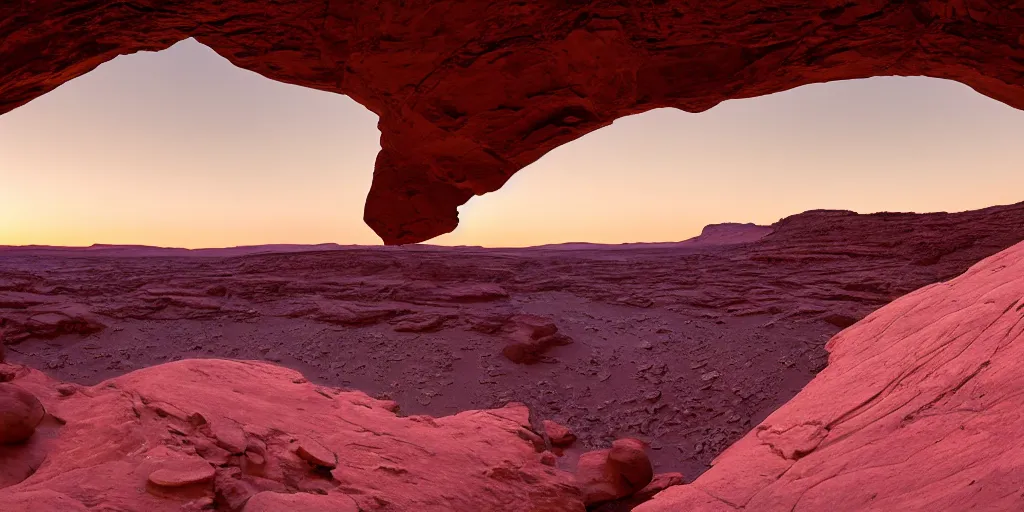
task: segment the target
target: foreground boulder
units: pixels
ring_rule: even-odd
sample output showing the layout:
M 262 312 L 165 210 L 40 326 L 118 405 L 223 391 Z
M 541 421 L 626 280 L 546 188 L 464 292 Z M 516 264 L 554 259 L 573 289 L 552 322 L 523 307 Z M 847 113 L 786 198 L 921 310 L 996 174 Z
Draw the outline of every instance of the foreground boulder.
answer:
M 25 406 L 22 392 L 35 395 L 64 422 L 46 444 L 45 462 L 19 482 L 8 482 L 0 492 L 0 510 L 62 511 L 88 510 L 99 497 L 108 509 L 154 512 L 209 509 L 257 512 L 271 510 L 445 511 L 582 512 L 585 506 L 570 474 L 541 463 L 542 456 L 516 433 L 529 428 L 529 411 L 520 404 L 488 411 L 469 411 L 446 417 L 397 417 L 389 404 L 358 393 L 314 386 L 294 371 L 263 363 L 216 360 L 188 360 L 148 368 L 72 393 L 61 393 L 59 384 L 36 371 L 20 370 L 14 384 L 6 383 L 2 389 L 35 417 L 43 410 Z M 0 451 L 0 467 L 20 464 L 20 452 Z
M 21 443 L 27 441 L 34 433 L 36 428 L 43 419 L 45 412 L 39 400 L 29 392 L 12 383 L 0 382 L 0 445 Z
M 599 503 L 629 497 L 646 486 L 653 480 L 653 469 L 646 452 L 646 447 L 642 441 L 627 438 L 614 441 L 611 449 L 591 451 L 583 454 L 579 460 L 576 476 L 582 492 L 584 501 L 587 506 Z
M 689 485 L 672 486 L 637 508 L 637 512 L 785 511 L 1024 510 L 1024 415 L 1024 371 L 1024 242 L 980 262 L 963 275 L 948 282 L 928 286 L 899 299 L 837 335 L 829 343 L 830 365 L 794 398 L 717 458 L 712 468 Z

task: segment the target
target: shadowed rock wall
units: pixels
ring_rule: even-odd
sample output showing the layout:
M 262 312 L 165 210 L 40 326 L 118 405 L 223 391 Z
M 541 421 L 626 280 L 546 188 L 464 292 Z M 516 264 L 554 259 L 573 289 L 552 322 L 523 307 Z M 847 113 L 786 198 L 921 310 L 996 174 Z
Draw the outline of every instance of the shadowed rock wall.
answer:
M 497 190 L 517 171 L 551 150 L 622 117 L 660 107 L 673 107 L 699 113 L 726 99 L 759 96 L 815 82 L 885 75 L 923 75 L 960 81 L 984 94 L 1021 109 L 1024 105 L 1024 4 L 1011 0 L 866 0 L 811 2 L 784 1 L 556 0 L 529 2 L 470 0 L 304 0 L 274 1 L 214 0 L 128 1 L 94 0 L 37 0 L 0 3 L 0 114 L 9 111 L 121 54 L 162 49 L 191 36 L 236 64 L 278 81 L 349 95 L 380 116 L 381 146 L 363 218 L 389 244 L 419 242 L 453 230 L 458 224 L 457 207 L 477 195 Z

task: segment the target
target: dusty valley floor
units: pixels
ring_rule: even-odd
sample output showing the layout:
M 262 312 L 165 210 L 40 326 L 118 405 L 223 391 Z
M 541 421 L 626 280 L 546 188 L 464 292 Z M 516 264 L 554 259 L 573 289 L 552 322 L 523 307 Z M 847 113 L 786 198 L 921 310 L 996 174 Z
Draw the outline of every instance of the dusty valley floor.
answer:
M 1024 239 L 1024 204 L 957 214 L 857 214 L 831 211 L 809 212 L 784 219 L 768 230 L 744 224 L 711 227 L 693 243 L 616 246 L 571 245 L 529 249 L 442 248 L 438 247 L 372 248 L 237 256 L 127 255 L 118 251 L 0 249 L 0 320 L 9 361 L 42 369 L 55 378 L 87 385 L 167 361 L 199 357 L 268 360 L 299 370 L 316 383 L 365 391 L 373 396 L 397 401 L 403 414 L 443 415 L 519 402 L 529 405 L 534 425 L 548 418 L 571 427 L 579 437 L 574 451 L 606 446 L 618 437 L 635 437 L 649 441 L 656 472 L 681 471 L 689 481 L 707 469 L 709 461 L 794 395 L 828 363 L 824 343 L 843 328 L 903 294 L 962 273 L 974 263 Z M 558 464 L 572 470 L 573 451 Z

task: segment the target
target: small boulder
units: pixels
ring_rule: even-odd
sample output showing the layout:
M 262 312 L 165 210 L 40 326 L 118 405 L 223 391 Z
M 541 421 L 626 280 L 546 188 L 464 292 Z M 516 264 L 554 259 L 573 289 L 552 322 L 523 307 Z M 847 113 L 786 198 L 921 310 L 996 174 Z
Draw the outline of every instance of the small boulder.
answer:
M 0 383 L 0 444 L 15 444 L 25 442 L 34 434 L 37 427 L 45 416 L 45 411 L 41 403 L 33 394 L 18 386 L 8 382 Z
M 518 364 L 531 364 L 541 361 L 549 350 L 556 346 L 567 345 L 573 343 L 571 338 L 559 332 L 557 327 L 551 319 L 539 316 L 526 314 L 519 314 L 509 317 L 504 328 L 509 343 L 503 348 L 502 354 L 511 361 Z
M 654 476 L 651 462 L 646 452 L 646 444 L 639 440 L 631 438 L 625 438 L 614 441 L 608 457 L 611 464 L 617 469 L 619 474 L 634 492 L 641 489 L 651 482 Z
M 559 447 L 565 447 L 571 445 L 577 439 L 574 433 L 567 427 L 550 420 L 544 420 L 542 423 L 546 434 L 554 446 Z
M 649 484 L 653 477 L 653 469 L 642 441 L 627 438 L 614 441 L 611 449 L 593 451 L 582 454 L 577 467 L 576 480 L 583 494 L 584 503 L 588 506 L 606 501 L 621 499 L 632 495 Z
M 316 466 L 332 469 L 337 466 L 337 457 L 335 453 L 318 442 L 311 439 L 304 439 L 299 442 L 296 453 L 300 458 Z
M 186 460 L 165 461 L 158 469 L 151 472 L 148 479 L 152 484 L 162 487 L 179 487 L 206 482 L 214 478 L 215 474 L 215 468 L 203 459 L 190 459 Z

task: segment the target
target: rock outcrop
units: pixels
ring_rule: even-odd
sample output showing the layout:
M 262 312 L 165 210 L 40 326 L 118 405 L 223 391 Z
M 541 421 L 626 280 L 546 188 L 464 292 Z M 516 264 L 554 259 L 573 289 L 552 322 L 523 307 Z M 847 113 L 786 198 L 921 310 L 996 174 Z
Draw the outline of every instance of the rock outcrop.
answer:
M 181 361 L 140 370 L 89 388 L 68 389 L 37 371 L 9 365 L 2 369 L 14 380 L 0 384 L 0 419 L 4 441 L 30 443 L 21 451 L 0 445 L 0 510 L 81 511 L 90 509 L 172 511 L 211 509 L 252 512 L 288 510 L 305 511 L 530 511 L 541 512 L 584 511 L 581 495 L 571 475 L 541 462 L 543 456 L 517 433 L 529 429 L 529 411 L 519 403 L 487 411 L 468 411 L 449 417 L 396 416 L 389 404 L 358 393 L 313 385 L 296 372 L 267 364 L 210 359 Z M 43 402 L 55 425 L 45 436 L 30 432 L 43 412 L 35 397 Z
M 615 440 L 610 449 L 596 450 L 582 454 L 579 460 L 576 477 L 583 495 L 583 501 L 588 506 L 628 497 L 641 490 L 652 482 L 654 475 L 651 463 L 646 452 L 646 445 L 640 440 L 629 438 Z
M 928 286 L 892 302 L 830 340 L 830 365 L 796 396 L 717 458 L 712 468 L 690 485 L 670 487 L 634 510 L 638 512 L 788 511 L 937 510 L 1024 510 L 1024 444 L 1021 440 L 1024 378 L 1019 366 L 1024 358 L 1024 242 L 987 259 L 951 281 Z
M 884 75 L 923 75 L 960 81 L 991 97 L 1021 109 L 1024 105 L 1024 39 L 1024 11 L 1019 3 L 995 0 L 869 1 L 782 3 L 772 0 L 715 3 L 675 0 L 503 2 L 491 0 L 421 0 L 252 2 L 237 0 L 112 1 L 108 0 L 45 0 L 0 3 L 0 114 L 17 107 L 121 54 L 162 49 L 191 36 L 237 65 L 279 81 L 348 95 L 380 116 L 381 145 L 363 218 L 389 244 L 419 242 L 452 230 L 458 225 L 458 207 L 475 196 L 499 189 L 513 174 L 551 150 L 624 116 L 666 106 L 699 113 L 725 100 L 769 94 L 809 83 Z

